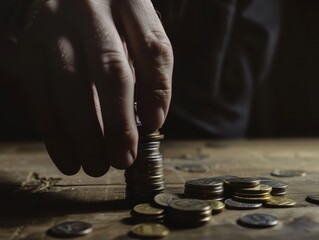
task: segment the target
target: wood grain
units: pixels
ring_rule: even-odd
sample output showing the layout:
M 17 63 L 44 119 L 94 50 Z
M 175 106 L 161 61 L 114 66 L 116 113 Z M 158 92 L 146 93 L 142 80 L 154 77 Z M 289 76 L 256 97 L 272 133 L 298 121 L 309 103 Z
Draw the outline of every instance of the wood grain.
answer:
M 319 194 L 319 139 L 296 139 L 289 140 L 220 141 L 182 141 L 164 142 L 161 148 L 165 161 L 165 176 L 168 192 L 183 192 L 183 187 L 185 180 L 194 178 L 221 175 L 228 175 L 266 177 L 282 180 L 288 183 L 288 196 L 297 201 L 297 207 L 286 209 L 276 209 L 262 208 L 257 210 L 247 211 L 226 210 L 220 214 L 214 215 L 212 221 L 206 226 L 195 229 L 180 230 L 172 229 L 171 234 L 165 238 L 177 240 L 188 239 L 252 239 L 317 239 L 319 235 L 319 209 L 316 204 L 308 203 L 305 199 L 308 194 Z M 127 234 L 132 225 L 129 215 L 130 208 L 123 199 L 125 190 L 123 171 L 111 169 L 107 175 L 99 178 L 92 178 L 87 176 L 82 172 L 70 177 L 62 175 L 54 166 L 48 156 L 43 145 L 39 143 L 29 143 L 9 144 L 1 143 L 0 149 L 0 239 L 53 239 L 45 233 L 53 225 L 64 221 L 77 220 L 87 221 L 93 224 L 94 232 L 80 239 L 132 239 Z M 271 213 L 280 219 L 280 224 L 270 229 L 247 229 L 235 223 L 242 214 L 253 212 Z M 269 173 L 276 168 L 281 169 L 296 169 L 305 171 L 307 175 L 303 177 L 285 178 L 272 177 Z M 209 172 L 194 173 L 177 170 L 174 166 L 183 164 L 196 164 L 208 166 Z

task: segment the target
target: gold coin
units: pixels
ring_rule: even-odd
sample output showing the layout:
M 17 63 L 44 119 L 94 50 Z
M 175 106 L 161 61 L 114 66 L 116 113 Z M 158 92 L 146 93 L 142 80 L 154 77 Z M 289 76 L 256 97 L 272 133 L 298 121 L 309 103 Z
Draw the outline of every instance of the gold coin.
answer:
M 272 187 L 271 187 L 267 185 L 261 184 L 259 185 L 254 187 L 248 188 L 242 188 L 236 189 L 237 192 L 245 194 L 257 194 L 270 193 L 272 191 Z
M 284 197 L 280 197 L 272 196 L 270 200 L 266 202 L 265 203 L 266 206 L 271 207 L 291 207 L 295 205 L 296 203 L 296 201 L 295 200 Z
M 271 199 L 271 196 L 270 195 L 263 197 L 242 197 L 235 195 L 233 195 L 233 199 L 237 201 L 244 202 L 265 202 Z
M 132 227 L 131 232 L 133 234 L 139 237 L 146 238 L 158 238 L 163 237 L 169 234 L 169 229 L 163 225 L 162 224 L 150 223 L 141 223 L 143 224 L 139 224 Z
M 146 215 L 158 215 L 163 214 L 164 210 L 159 208 L 154 207 L 147 203 L 143 203 L 143 204 L 136 205 L 133 209 L 136 213 Z
M 198 199 L 172 199 L 169 203 L 169 207 L 176 210 L 189 212 L 202 212 L 208 210 L 212 211 L 211 210 L 211 204 L 206 201 Z
M 246 194 L 238 192 L 234 192 L 233 194 L 238 196 L 241 197 L 256 198 L 260 198 L 270 196 L 270 193 L 255 194 L 251 194 L 245 193 Z
M 225 208 L 225 204 L 223 202 L 216 200 L 206 200 L 211 204 L 212 208 L 212 211 L 215 212 L 221 211 Z

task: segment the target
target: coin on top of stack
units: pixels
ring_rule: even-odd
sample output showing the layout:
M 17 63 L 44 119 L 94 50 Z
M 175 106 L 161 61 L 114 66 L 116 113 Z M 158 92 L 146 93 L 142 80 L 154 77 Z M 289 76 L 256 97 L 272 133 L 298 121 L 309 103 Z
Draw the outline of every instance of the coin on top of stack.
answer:
M 228 198 L 233 196 L 234 192 L 236 192 L 239 190 L 237 189 L 248 188 L 252 188 L 257 186 L 260 184 L 260 180 L 256 178 L 244 177 L 239 177 L 235 178 L 225 179 L 224 184 L 225 197 Z
M 185 184 L 184 195 L 189 198 L 204 199 L 221 200 L 223 197 L 223 192 L 224 190 L 222 181 L 208 178 L 198 178 L 200 179 L 195 179 L 186 181 Z
M 173 225 L 176 227 L 197 227 L 203 225 L 207 223 L 211 220 L 212 207 L 210 203 L 204 200 L 196 199 L 174 199 L 169 203 L 169 207 L 167 210 L 167 215 L 166 215 L 168 223 Z
M 164 177 L 163 172 L 163 158 L 159 150 L 160 146 L 160 142 L 163 138 L 163 136 L 159 131 L 149 132 L 141 130 L 141 127 L 139 127 L 139 140 L 137 157 L 134 163 L 125 171 L 126 191 L 126 198 L 129 202 L 133 204 L 144 203 L 153 201 L 154 196 L 164 191 L 165 187 Z
M 271 195 L 274 196 L 283 196 L 287 194 L 287 190 L 288 184 L 282 181 L 278 181 L 273 179 L 267 178 L 259 178 L 261 184 L 264 184 L 272 187 Z
M 164 210 L 159 208 L 157 208 L 147 203 L 145 203 L 137 205 L 132 209 L 131 214 L 132 218 L 137 222 L 141 223 L 144 222 L 156 222 L 160 223 L 163 222 L 164 216 Z
M 232 198 L 235 200 L 245 202 L 263 202 L 268 201 L 271 197 L 271 195 L 272 187 L 265 185 L 261 184 L 254 187 L 248 188 L 239 188 L 234 191 Z

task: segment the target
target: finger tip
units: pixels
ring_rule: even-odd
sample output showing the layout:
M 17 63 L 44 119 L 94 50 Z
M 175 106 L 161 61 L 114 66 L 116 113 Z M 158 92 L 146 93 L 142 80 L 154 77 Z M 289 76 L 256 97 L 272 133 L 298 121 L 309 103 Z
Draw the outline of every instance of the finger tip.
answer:
M 81 167 L 80 165 L 78 166 L 73 166 L 71 167 L 67 166 L 69 167 L 62 166 L 64 167 L 59 167 L 59 169 L 64 175 L 71 176 L 76 174 L 80 171 Z
M 84 166 L 82 167 L 84 172 L 88 175 L 92 177 L 96 177 L 94 178 L 100 177 L 106 174 L 110 167 L 111 166 L 98 166 L 94 165 L 96 166 Z
M 144 112 L 147 114 L 141 114 L 141 120 L 143 128 L 147 129 L 148 130 L 153 130 L 160 129 L 164 123 L 165 119 L 165 114 L 163 109 L 159 107 L 157 108 L 153 108 L 147 111 Z
M 65 175 L 70 176 L 74 175 L 80 171 L 81 167 L 80 163 L 78 163 L 72 158 L 70 158 L 60 154 L 54 154 L 52 151 L 48 150 L 48 153 L 50 157 L 55 165 L 59 170 L 59 171 Z
M 112 167 L 116 168 L 117 169 L 126 169 L 132 165 L 134 161 L 135 157 L 134 158 L 135 154 L 132 151 L 128 150 L 129 151 L 124 151 L 120 153 L 119 153 L 112 157 Z

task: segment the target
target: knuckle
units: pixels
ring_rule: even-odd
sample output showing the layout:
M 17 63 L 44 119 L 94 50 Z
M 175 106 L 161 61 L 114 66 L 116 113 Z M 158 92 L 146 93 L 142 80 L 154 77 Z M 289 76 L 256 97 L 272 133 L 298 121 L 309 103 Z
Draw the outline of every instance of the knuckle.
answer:
M 164 102 L 168 100 L 170 98 L 171 94 L 171 90 L 169 89 L 157 89 L 153 91 L 154 97 L 155 98 L 159 101 Z
M 173 52 L 171 44 L 168 38 L 164 32 L 158 31 L 152 31 L 145 39 L 145 43 L 146 51 L 150 57 L 164 64 L 172 63 L 173 61 Z
M 100 60 L 100 67 L 101 65 L 103 75 L 106 75 L 108 80 L 114 82 L 112 83 L 120 85 L 125 84 L 126 80 L 129 79 L 130 75 L 129 67 L 127 61 L 126 63 L 125 58 L 122 53 L 116 52 L 108 52 L 101 55 L 99 62 Z
M 126 140 L 130 142 L 135 140 L 134 139 L 136 138 L 137 131 L 136 133 L 136 128 L 131 122 L 131 121 L 123 119 L 122 121 L 118 121 L 117 126 L 114 126 L 113 131 L 114 134 L 112 135 L 117 135 L 118 138 L 122 140 L 126 139 Z

